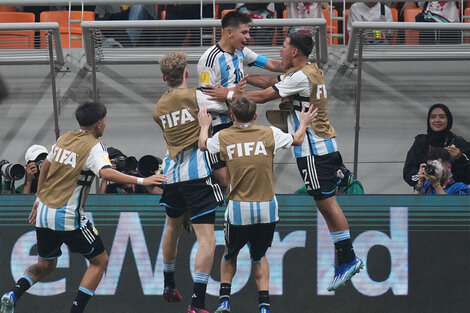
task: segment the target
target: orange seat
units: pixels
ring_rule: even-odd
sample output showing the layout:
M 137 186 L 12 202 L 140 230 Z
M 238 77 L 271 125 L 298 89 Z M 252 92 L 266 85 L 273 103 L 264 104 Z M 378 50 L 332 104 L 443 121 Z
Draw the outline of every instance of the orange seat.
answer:
M 0 12 L 17 12 L 17 10 L 16 6 L 0 6 Z
M 34 48 L 34 31 L 2 31 L 0 34 L 1 39 L 0 42 L 0 49 L 17 49 Z M 0 12 L 0 23 L 22 23 L 35 22 L 35 17 L 33 13 L 13 12 Z
M 323 15 L 326 21 L 328 37 L 328 45 L 332 44 L 331 43 L 330 37 L 330 33 L 334 34 L 338 34 L 338 20 L 333 20 L 332 25 L 333 23 L 332 27 L 333 31 L 330 30 L 330 19 L 329 10 L 325 9 L 322 9 Z M 334 17 L 337 17 L 338 15 L 338 11 L 335 9 L 334 8 L 332 12 Z M 333 44 L 338 44 L 338 37 L 333 37 L 332 40 L 333 40 Z
M 45 11 L 40 14 L 40 22 L 57 22 L 59 25 L 61 37 L 62 45 L 63 48 L 69 48 L 69 11 Z M 82 35 L 81 22 L 73 22 L 70 24 L 71 46 L 73 48 L 82 48 L 82 41 L 81 37 Z M 95 20 L 95 13 L 91 11 L 83 11 L 83 21 L 91 21 Z M 70 11 L 70 18 L 73 20 L 82 20 L 82 11 Z M 80 39 L 74 38 L 72 37 L 80 37 Z
M 405 30 L 405 44 L 419 44 L 419 31 L 413 30 Z M 416 22 L 416 21 L 415 17 L 423 10 L 420 8 L 406 8 L 404 12 L 404 21 L 407 22 Z
M 235 9 L 224 9 L 226 10 L 222 10 L 221 15 L 221 17 L 222 19 L 225 15 L 226 14 L 231 11 L 235 11 Z

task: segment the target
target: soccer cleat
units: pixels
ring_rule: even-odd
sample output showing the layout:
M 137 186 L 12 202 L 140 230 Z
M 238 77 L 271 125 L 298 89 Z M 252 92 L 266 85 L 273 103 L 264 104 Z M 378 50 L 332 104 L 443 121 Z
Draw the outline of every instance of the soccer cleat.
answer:
M 180 302 L 182 299 L 182 297 L 176 288 L 172 288 L 167 286 L 164 288 L 163 297 L 167 302 L 173 303 Z
M 190 305 L 188 309 L 188 312 L 186 313 L 209 313 L 209 312 L 203 309 L 193 307 Z
M 15 308 L 17 304 L 17 300 L 13 291 L 11 291 L 9 292 L 4 294 L 1 299 L 1 307 L 0 312 L 3 313 L 13 313 Z
M 217 310 L 213 313 L 229 313 L 230 311 L 230 304 L 229 300 L 225 300 L 221 302 L 220 302 L 217 308 Z
M 348 281 L 357 273 L 364 268 L 364 263 L 360 258 L 355 257 L 355 258 L 352 262 L 340 265 L 335 267 L 335 274 L 333 280 L 326 290 L 333 291 L 341 287 Z
M 259 311 L 259 313 L 271 313 L 270 309 L 265 307 L 261 307 Z

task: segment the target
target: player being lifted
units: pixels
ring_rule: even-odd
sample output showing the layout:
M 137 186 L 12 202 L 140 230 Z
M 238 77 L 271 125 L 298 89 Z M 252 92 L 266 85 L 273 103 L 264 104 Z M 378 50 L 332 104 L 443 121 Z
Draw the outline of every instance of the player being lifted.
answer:
M 315 122 L 308 126 L 304 142 L 299 146 L 293 149 L 299 171 L 305 183 L 308 193 L 314 197 L 317 206 L 327 224 L 336 249 L 337 263 L 333 280 L 327 289 L 332 292 L 342 286 L 365 266 L 363 261 L 356 257 L 353 249 L 347 220 L 335 197 L 335 191 L 338 179 L 337 172 L 343 162 L 336 141 L 336 131 L 330 123 L 327 116 L 327 93 L 322 73 L 315 63 L 309 63 L 309 56 L 313 48 L 313 40 L 308 34 L 295 33 L 290 35 L 285 39 L 281 52 L 283 66 L 290 69 L 280 77 L 273 77 L 257 75 L 249 75 L 250 83 L 265 89 L 260 91 L 240 92 L 235 92 L 234 97 L 243 96 L 247 97 L 258 103 L 262 103 L 281 98 L 283 105 L 291 109 L 280 113 L 278 120 L 286 117 L 287 128 L 290 133 L 297 131 L 300 125 L 299 118 L 302 108 L 313 106 L 318 109 L 318 115 Z M 214 99 L 223 99 L 226 92 L 220 88 L 214 88 L 206 91 Z
M 267 58 L 268 57 L 256 53 L 246 47 L 250 40 L 249 25 L 251 18 L 242 14 L 237 11 L 230 11 L 221 19 L 222 29 L 222 34 L 221 39 L 218 43 L 206 50 L 199 60 L 197 67 L 198 73 L 200 77 L 200 86 L 221 86 L 226 88 L 221 88 L 224 92 L 224 97 L 219 100 L 232 100 L 233 89 L 231 93 L 228 88 L 232 89 L 244 76 L 244 65 L 261 67 L 274 72 L 283 72 L 288 69 L 283 68 L 281 61 Z M 214 177 L 223 187 L 227 186 L 229 179 L 226 167 L 224 161 L 220 160 L 219 154 L 211 155 L 211 162 L 214 169 Z M 214 134 L 223 129 L 231 126 L 232 122 L 229 114 L 216 114 L 212 112 L 213 120 L 212 125 Z

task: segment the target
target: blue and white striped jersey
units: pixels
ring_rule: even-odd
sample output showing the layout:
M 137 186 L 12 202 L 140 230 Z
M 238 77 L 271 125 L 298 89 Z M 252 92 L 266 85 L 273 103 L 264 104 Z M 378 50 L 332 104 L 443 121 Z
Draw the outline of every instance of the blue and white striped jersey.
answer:
M 71 231 L 86 225 L 88 220 L 85 215 L 85 211 L 83 205 L 88 194 L 89 188 L 78 183 L 66 205 L 60 208 L 50 208 L 37 197 L 38 204 L 36 222 L 36 227 L 47 228 L 60 231 Z M 99 176 L 99 171 L 105 167 L 111 167 L 108 154 L 105 147 L 100 142 L 92 148 L 82 169 L 82 174 L 91 171 L 94 175 Z M 87 175 L 80 174 L 78 181 L 88 180 L 94 178 Z M 49 162 L 52 162 L 54 157 L 54 145 L 47 158 Z
M 298 95 L 297 96 L 294 102 L 294 106 L 309 108 L 310 102 L 310 97 L 313 87 L 306 74 L 299 70 L 299 71 L 280 76 L 281 81 L 275 84 L 273 87 L 281 97 L 286 97 L 294 95 Z M 307 133 L 302 145 L 293 147 L 294 158 L 298 158 L 313 155 L 323 155 L 338 151 L 338 148 L 336 138 L 327 138 L 327 139 L 317 136 L 310 125 L 307 129 Z M 295 133 L 300 125 L 299 116 L 301 111 L 293 110 L 289 115 L 287 121 L 289 133 Z M 324 85 L 320 87 L 315 85 L 315 89 L 322 92 L 322 96 L 326 99 L 327 93 Z
M 197 146 L 192 146 L 183 150 L 172 160 L 167 152 L 163 160 L 163 174 L 167 176 L 168 179 L 167 183 L 169 184 L 204 178 L 211 174 L 211 169 L 208 160 L 208 153 L 199 150 Z
M 277 222 L 279 220 L 278 209 L 278 204 L 275 196 L 271 201 L 259 202 L 246 202 L 230 200 L 226 207 L 225 216 L 226 221 L 233 225 L 246 225 Z
M 246 47 L 242 50 L 236 50 L 233 54 L 226 52 L 217 44 L 204 51 L 206 52 L 200 58 L 197 66 L 198 74 L 200 78 L 199 85 L 203 87 L 209 85 L 215 86 L 219 84 L 227 88 L 233 87 L 244 77 L 244 64 L 251 66 L 253 65 L 261 68 L 265 67 L 268 58 L 262 55 L 257 54 L 250 49 Z M 212 114 L 214 118 L 212 125 L 214 126 L 231 122 L 230 116 L 226 114 Z

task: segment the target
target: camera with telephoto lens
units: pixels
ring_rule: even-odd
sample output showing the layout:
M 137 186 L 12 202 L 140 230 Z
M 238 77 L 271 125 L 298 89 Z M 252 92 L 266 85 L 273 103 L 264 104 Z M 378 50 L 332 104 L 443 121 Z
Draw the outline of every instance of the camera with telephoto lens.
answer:
M 151 176 L 155 174 L 160 174 L 162 171 L 162 161 L 161 159 L 151 155 L 145 155 L 139 159 L 137 168 L 139 175 L 143 177 L 147 177 Z
M 138 163 L 136 158 L 131 156 L 129 157 L 121 156 L 119 156 L 115 158 L 113 163 L 116 165 L 116 170 L 120 171 L 121 172 L 130 172 L 136 170 L 137 166 Z
M 11 181 L 18 180 L 22 179 L 25 175 L 26 171 L 24 166 L 20 164 L 11 164 L 9 161 L 5 160 L 1 160 L 0 163 L 0 172 L 3 177 L 5 181 Z
M 437 160 L 433 160 L 428 164 L 426 164 L 424 169 L 426 174 L 428 175 L 437 176 L 435 175 L 442 177 L 444 168 L 443 167 L 441 163 Z

